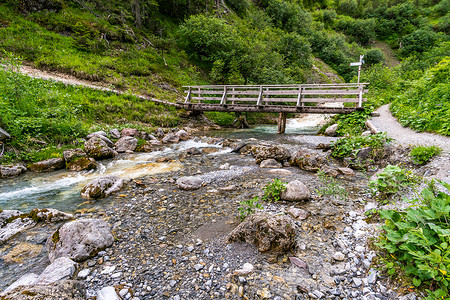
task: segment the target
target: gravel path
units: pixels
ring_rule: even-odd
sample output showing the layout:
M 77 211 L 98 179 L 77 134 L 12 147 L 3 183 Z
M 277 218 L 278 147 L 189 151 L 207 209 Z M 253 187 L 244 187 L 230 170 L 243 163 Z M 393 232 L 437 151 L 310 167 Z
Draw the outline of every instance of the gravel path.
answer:
M 389 105 L 383 105 L 377 110 L 381 115 L 378 117 L 373 117 L 371 120 L 374 125 L 382 132 L 387 132 L 388 136 L 394 138 L 396 143 L 402 145 L 406 146 L 411 145 L 427 145 L 425 146 L 434 145 L 438 146 L 446 152 L 450 152 L 450 137 L 446 137 L 441 135 L 423 132 L 420 133 L 408 128 L 403 127 L 397 120 L 395 117 L 393 117 L 389 110 Z

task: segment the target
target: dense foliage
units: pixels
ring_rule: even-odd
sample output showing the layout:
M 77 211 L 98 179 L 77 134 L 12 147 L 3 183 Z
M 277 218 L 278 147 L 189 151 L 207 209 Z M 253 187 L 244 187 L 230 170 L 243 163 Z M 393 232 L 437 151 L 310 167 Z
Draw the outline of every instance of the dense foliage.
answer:
M 412 278 L 414 285 L 427 289 L 428 293 L 427 299 L 448 299 L 449 293 L 450 271 L 450 184 L 442 183 L 446 191 L 439 191 L 431 186 L 423 191 L 418 207 L 409 207 L 405 211 L 383 210 L 379 213 L 385 221 L 384 230 L 377 245 L 389 254 L 385 256 L 385 264 L 388 274 L 398 276 L 398 270 L 401 270 Z

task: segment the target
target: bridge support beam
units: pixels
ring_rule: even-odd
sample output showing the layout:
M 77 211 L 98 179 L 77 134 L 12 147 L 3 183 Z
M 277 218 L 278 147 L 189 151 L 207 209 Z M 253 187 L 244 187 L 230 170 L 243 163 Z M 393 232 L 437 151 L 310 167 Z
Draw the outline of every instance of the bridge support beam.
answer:
M 278 125 L 278 134 L 282 134 L 285 133 L 286 125 L 287 113 L 283 112 L 281 112 L 280 114 L 279 112 Z

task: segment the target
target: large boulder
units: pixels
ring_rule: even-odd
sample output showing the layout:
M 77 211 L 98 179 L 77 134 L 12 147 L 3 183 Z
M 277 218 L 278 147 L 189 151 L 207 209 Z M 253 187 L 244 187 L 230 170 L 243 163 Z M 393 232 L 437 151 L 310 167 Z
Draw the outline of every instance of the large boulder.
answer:
M 7 132 L 1 128 L 0 129 L 0 141 L 8 139 L 12 138 L 11 137 L 8 132 Z
M 159 128 L 154 131 L 156 132 L 154 132 L 156 137 L 159 138 L 163 138 L 165 134 L 163 130 L 164 129 Z
M 291 165 L 295 165 L 299 167 L 300 169 L 308 171 L 315 172 L 319 170 L 324 165 L 326 165 L 327 161 L 325 157 L 324 156 L 306 149 L 301 149 L 296 153 L 294 157 L 291 158 L 290 163 Z
M 7 287 L 0 295 L 3 295 L 12 290 L 20 286 L 27 286 L 34 285 L 39 275 L 32 273 L 28 273 L 24 275 Z
M 107 145 L 107 143 L 97 136 L 95 136 L 90 139 L 86 141 L 84 145 L 86 153 L 90 156 L 96 159 L 102 159 L 111 158 L 117 155 L 117 152 L 116 152 L 111 148 Z
M 58 281 L 66 279 L 71 279 L 73 275 L 77 268 L 77 263 L 70 259 L 66 257 L 59 257 L 53 261 L 50 265 L 46 267 L 36 280 L 34 284 L 51 284 Z
M 82 149 L 78 148 L 76 149 L 72 149 L 64 151 L 63 154 L 67 169 L 73 171 L 78 171 L 95 169 L 97 168 L 97 164 L 96 164 L 94 159 L 90 158 L 88 158 L 86 153 L 82 150 Z
M 54 158 L 46 160 L 31 164 L 27 168 L 35 172 L 47 172 L 54 171 L 56 170 L 65 168 L 65 163 L 63 159 L 61 158 Z
M 27 168 L 21 165 L 1 165 L 0 168 L 0 178 L 11 177 L 17 176 L 25 172 L 26 172 Z
M 138 143 L 138 139 L 134 137 L 128 136 L 123 136 L 115 143 L 116 151 L 120 153 L 128 151 L 134 151 L 136 148 Z
M 203 184 L 204 183 L 202 179 L 198 177 L 192 176 L 186 176 L 184 177 L 180 177 L 176 182 L 177 185 L 180 189 L 185 190 L 195 190 L 200 188 Z
M 98 131 L 90 134 L 86 137 L 86 140 L 88 140 L 94 137 L 97 137 L 101 139 L 106 143 L 108 147 L 113 147 L 114 143 L 108 138 L 106 132 L 102 131 Z
M 51 234 L 46 244 L 50 261 L 53 262 L 58 258 L 63 257 L 67 257 L 75 261 L 79 262 L 94 256 L 100 251 L 113 244 L 114 238 L 111 233 L 108 224 L 104 221 L 100 219 L 80 219 L 65 224 Z
M 330 126 L 325 130 L 324 134 L 327 136 L 333 136 L 331 137 L 337 136 L 337 134 L 338 124 L 334 124 Z
M 177 134 L 173 133 L 168 133 L 162 140 L 162 142 L 166 144 L 169 143 L 178 143 L 180 141 L 180 137 Z
M 295 244 L 295 234 L 296 236 L 295 225 L 291 218 L 286 215 L 273 215 L 266 213 L 257 213 L 248 217 L 229 234 L 227 238 L 229 242 L 233 242 L 241 240 L 255 245 L 260 252 L 272 251 L 283 252 L 291 250 Z
M 117 129 L 114 129 L 110 130 L 109 134 L 111 138 L 115 139 L 119 139 L 121 136 L 121 134 L 119 130 Z
M 260 163 L 264 160 L 270 159 L 274 159 L 278 161 L 278 162 L 282 162 L 289 159 L 291 156 L 291 154 L 289 150 L 280 146 L 253 146 L 251 149 L 252 155 L 255 157 L 256 163 Z
M 85 284 L 79 281 L 69 280 L 62 280 L 49 285 L 18 286 L 18 287 L 3 294 L 1 300 L 59 300 L 63 299 L 78 300 L 86 300 L 86 289 Z
M 88 199 L 99 199 L 107 197 L 113 193 L 121 189 L 124 183 L 122 179 L 116 176 L 104 176 L 106 177 L 101 177 L 93 179 L 89 183 L 85 185 L 81 191 L 81 197 Z
M 309 188 L 302 182 L 298 180 L 293 180 L 295 181 L 289 182 L 286 186 L 286 190 L 281 193 L 280 197 L 281 199 L 287 201 L 300 201 L 308 199 L 312 196 L 311 195 Z
M 48 223 L 53 223 L 65 221 L 74 219 L 73 215 L 68 213 L 62 212 L 58 210 L 50 208 L 42 209 L 36 209 L 38 208 L 31 210 L 28 214 L 29 217 L 37 221 L 42 221 Z

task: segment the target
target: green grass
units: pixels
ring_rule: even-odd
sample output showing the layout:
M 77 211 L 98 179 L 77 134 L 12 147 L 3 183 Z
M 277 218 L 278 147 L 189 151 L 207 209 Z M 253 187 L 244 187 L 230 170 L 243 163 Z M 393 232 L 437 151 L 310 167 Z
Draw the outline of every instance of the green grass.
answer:
M 34 161 L 44 158 L 53 158 L 53 150 L 63 145 L 76 145 L 73 141 L 84 136 L 92 130 L 127 127 L 133 127 L 149 131 L 158 126 L 167 127 L 173 127 L 178 125 L 180 121 L 179 116 L 181 112 L 172 107 L 157 105 L 149 101 L 145 101 L 130 95 L 118 95 L 114 93 L 101 91 L 49 81 L 32 78 L 18 73 L 17 69 L 20 65 L 20 61 L 9 54 L 8 58 L 1 61 L 3 65 L 0 69 L 0 126 L 11 134 L 12 140 L 8 145 L 12 149 L 2 158 L 4 162 L 19 159 Z M 35 152 L 47 148 L 48 155 L 36 155 Z

